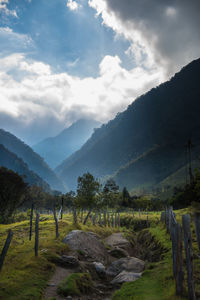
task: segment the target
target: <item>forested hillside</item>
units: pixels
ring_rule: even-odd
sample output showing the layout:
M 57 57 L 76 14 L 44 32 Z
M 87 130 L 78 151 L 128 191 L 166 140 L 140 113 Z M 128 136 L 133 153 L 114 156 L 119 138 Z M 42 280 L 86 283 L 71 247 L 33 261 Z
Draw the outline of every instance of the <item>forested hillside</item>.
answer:
M 49 185 L 41 178 L 35 173 L 34 172 L 29 170 L 28 166 L 24 163 L 22 159 L 18 157 L 7 149 L 1 144 L 0 145 L 0 166 L 2 166 L 12 170 L 16 172 L 23 177 L 24 181 L 29 184 L 32 185 L 38 185 L 44 188 L 44 190 L 49 191 L 50 189 Z
M 55 173 L 49 167 L 41 157 L 36 153 L 27 145 L 25 144 L 19 139 L 15 136 L 10 133 L 5 131 L 2 129 L 0 129 L 0 144 L 1 144 L 10 151 L 17 155 L 20 158 L 27 164 L 29 169 L 34 172 L 38 175 L 45 181 L 49 184 L 52 189 L 54 189 L 64 191 L 65 189 L 64 185 L 62 183 L 57 177 Z
M 199 83 L 200 69 L 200 58 L 186 66 L 169 81 L 153 89 L 140 97 L 130 105 L 126 111 L 117 115 L 115 119 L 95 131 L 90 140 L 78 151 L 69 158 L 62 164 L 56 170 L 60 177 L 67 183 L 70 188 L 74 188 L 78 176 L 88 171 L 99 177 L 103 177 L 107 175 L 114 176 L 121 187 L 126 183 L 130 188 L 140 184 L 152 185 L 159 182 L 175 172 L 185 164 L 185 145 L 190 137 L 193 143 L 197 148 L 200 143 L 200 120 L 199 116 L 200 108 L 200 87 Z

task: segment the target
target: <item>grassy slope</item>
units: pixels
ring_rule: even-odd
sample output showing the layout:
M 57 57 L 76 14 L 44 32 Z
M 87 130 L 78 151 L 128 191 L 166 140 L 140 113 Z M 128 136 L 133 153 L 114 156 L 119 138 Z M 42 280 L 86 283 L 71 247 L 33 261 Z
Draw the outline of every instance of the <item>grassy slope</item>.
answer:
M 160 224 L 156 226 L 149 229 L 151 233 L 162 246 L 168 250 L 165 255 L 163 260 L 159 262 L 155 263 L 148 263 L 146 269 L 141 278 L 134 282 L 128 283 L 123 284 L 120 290 L 113 295 L 112 300 L 174 300 L 187 299 L 187 289 L 184 296 L 180 297 L 175 295 L 175 282 L 173 278 L 172 264 L 171 241 L 166 233 L 166 229 Z M 196 292 L 200 297 L 200 261 L 197 257 L 198 253 L 193 223 L 192 225 L 193 244 L 194 256 L 194 269 L 196 288 Z M 187 209 L 183 209 L 176 212 L 177 221 L 181 224 L 181 216 L 189 211 Z M 186 280 L 187 279 L 186 270 L 185 271 L 185 280 L 184 284 L 185 290 L 187 285 Z M 152 214 L 150 217 L 152 220 L 157 215 Z
M 2 249 L 7 236 L 8 229 L 12 229 L 14 233 L 14 236 L 12 241 L 1 273 L 0 274 L 0 300 L 26 300 L 41 299 L 45 288 L 49 279 L 53 273 L 55 265 L 48 261 L 48 256 L 59 254 L 63 254 L 68 252 L 68 247 L 61 242 L 64 237 L 67 233 L 75 228 L 71 222 L 71 217 L 64 216 L 64 220 L 59 222 L 59 229 L 60 235 L 59 239 L 55 239 L 55 224 L 52 217 L 42 216 L 40 217 L 47 220 L 40 222 L 39 256 L 35 259 L 34 252 L 34 233 L 31 243 L 28 239 L 29 229 L 29 222 L 25 221 L 8 225 L 0 225 L 0 249 Z M 102 236 L 106 236 L 111 234 L 112 230 L 108 228 L 103 229 L 97 226 L 93 227 L 83 226 L 79 226 L 79 229 L 82 229 L 86 231 L 93 231 Z

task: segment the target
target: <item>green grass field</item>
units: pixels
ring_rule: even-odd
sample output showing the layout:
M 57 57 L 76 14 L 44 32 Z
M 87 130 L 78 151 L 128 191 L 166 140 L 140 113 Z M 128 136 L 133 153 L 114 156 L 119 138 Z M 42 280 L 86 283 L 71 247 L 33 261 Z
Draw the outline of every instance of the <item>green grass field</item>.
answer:
M 93 231 L 103 238 L 118 230 L 108 227 L 93 226 L 88 222 L 87 227 L 79 223 L 76 227 L 72 224 L 72 215 L 64 215 L 63 220 L 59 222 L 59 231 L 60 235 L 58 239 L 55 238 L 55 223 L 52 216 L 46 215 L 41 215 L 39 228 L 39 257 L 34 257 L 34 231 L 32 241 L 29 241 L 29 219 L 20 222 L 7 225 L 0 225 L 0 252 L 6 240 L 8 230 L 11 228 L 14 234 L 2 271 L 0 273 L 0 299 L 5 300 L 35 300 L 43 299 L 43 294 L 48 281 L 54 272 L 55 266 L 48 257 L 69 253 L 68 246 L 61 242 L 67 233 L 74 229 L 81 229 L 87 231 Z M 163 259 L 156 263 L 149 263 L 142 277 L 135 282 L 122 285 L 121 289 L 114 294 L 112 300 L 128 299 L 141 300 L 173 299 L 174 300 L 187 298 L 179 298 L 175 296 L 175 284 L 172 273 L 171 243 L 162 224 L 158 224 L 160 216 L 159 212 L 150 212 L 148 216 L 151 225 L 149 231 L 156 239 L 167 251 Z M 200 296 L 200 261 L 194 231 L 194 227 L 192 227 L 193 239 L 195 258 L 194 262 L 195 268 L 196 291 Z M 146 219 L 147 215 L 144 213 L 137 213 L 131 214 L 123 213 L 121 218 L 128 217 L 137 220 L 142 219 Z M 181 215 L 187 212 L 187 210 L 181 210 L 176 212 L 177 220 L 181 222 Z M 119 230 L 129 231 L 126 227 Z

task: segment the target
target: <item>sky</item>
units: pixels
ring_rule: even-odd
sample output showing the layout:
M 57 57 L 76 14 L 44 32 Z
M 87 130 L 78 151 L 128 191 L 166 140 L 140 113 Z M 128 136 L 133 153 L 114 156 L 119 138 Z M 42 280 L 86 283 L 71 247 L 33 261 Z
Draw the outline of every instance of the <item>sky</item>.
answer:
M 194 0 L 137 0 L 8 0 L 0 0 L 0 127 L 11 132 L 28 144 L 32 145 L 49 136 L 54 136 L 77 120 L 83 118 L 92 118 L 104 123 L 115 117 L 117 113 L 126 109 L 137 97 L 171 77 L 185 65 L 200 56 L 200 0 Z

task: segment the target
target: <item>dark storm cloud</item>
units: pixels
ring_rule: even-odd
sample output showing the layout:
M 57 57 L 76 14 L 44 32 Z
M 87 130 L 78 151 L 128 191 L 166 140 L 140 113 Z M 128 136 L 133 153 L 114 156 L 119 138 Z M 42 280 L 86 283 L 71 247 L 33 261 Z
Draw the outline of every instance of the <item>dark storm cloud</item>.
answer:
M 147 42 L 154 53 L 154 57 L 157 62 L 164 65 L 168 68 L 168 72 L 171 73 L 184 64 L 200 56 L 200 6 L 200 0 L 175 0 L 177 1 L 167 0 L 163 1 L 157 0 L 142 0 L 138 1 L 134 0 L 106 0 L 108 7 L 108 11 L 113 11 L 118 18 L 129 28 L 139 31 Z

